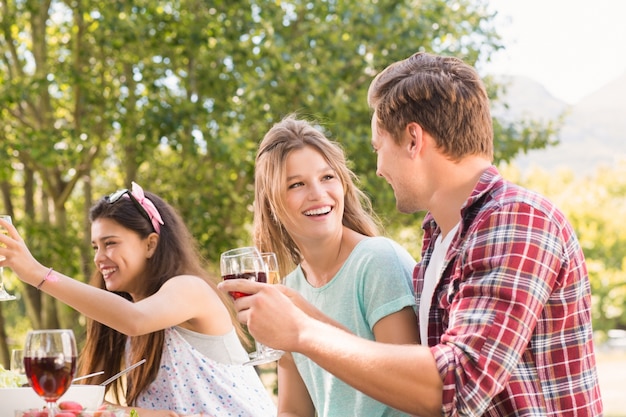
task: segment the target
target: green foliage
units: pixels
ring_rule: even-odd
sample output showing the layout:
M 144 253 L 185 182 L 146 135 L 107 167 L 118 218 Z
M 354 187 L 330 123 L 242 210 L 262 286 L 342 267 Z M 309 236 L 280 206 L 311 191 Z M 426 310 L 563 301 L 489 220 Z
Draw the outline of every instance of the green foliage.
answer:
M 397 214 L 392 190 L 375 173 L 375 157 L 370 150 L 370 113 L 366 103 L 366 91 L 374 74 L 390 63 L 420 50 L 459 56 L 471 63 L 487 62 L 491 54 L 502 47 L 485 0 L 308 1 L 241 0 L 208 2 L 197 0 L 153 1 L 1 1 L 0 5 L 0 180 L 4 210 L 15 210 L 14 215 L 36 258 L 84 281 L 93 270 L 86 213 L 93 200 L 136 181 L 146 189 L 158 193 L 178 208 L 208 260 L 216 262 L 222 250 L 250 242 L 250 232 L 254 159 L 257 145 L 270 125 L 292 111 L 317 120 L 324 131 L 343 145 L 354 169 L 391 235 L 399 237 L 417 257 L 421 217 Z M 516 153 L 552 143 L 554 125 L 496 124 L 498 160 L 510 160 Z M 37 292 L 23 292 L 33 326 L 57 326 L 66 322 L 81 323 Z M 496 99 L 500 88 L 488 82 L 490 94 Z

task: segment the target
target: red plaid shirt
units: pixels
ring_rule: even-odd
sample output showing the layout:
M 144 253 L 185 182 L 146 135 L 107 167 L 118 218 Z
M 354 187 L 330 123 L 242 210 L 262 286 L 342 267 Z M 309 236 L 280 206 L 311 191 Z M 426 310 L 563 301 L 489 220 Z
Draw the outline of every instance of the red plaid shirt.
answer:
M 592 335 L 590 306 L 591 302 L 590 286 L 582 250 L 571 226 L 560 211 L 545 198 L 505 181 L 494 166 L 484 172 L 461 212 L 462 221 L 446 255 L 442 277 L 435 291 L 429 314 L 429 343 L 443 382 L 443 416 L 602 416 L 602 404 L 597 375 Z M 424 220 L 425 235 L 421 262 L 417 265 L 414 276 L 416 293 L 420 294 L 423 287 L 424 273 L 432 252 L 434 243 L 440 231 L 429 213 Z

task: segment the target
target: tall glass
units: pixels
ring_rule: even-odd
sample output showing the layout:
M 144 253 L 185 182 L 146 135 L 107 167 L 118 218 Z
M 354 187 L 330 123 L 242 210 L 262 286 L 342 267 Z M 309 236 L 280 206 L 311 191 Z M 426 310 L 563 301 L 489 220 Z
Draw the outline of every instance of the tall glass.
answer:
M 3 267 L 0 267 L 0 301 L 16 300 L 15 296 L 8 293 L 4 287 L 3 274 Z M 3 214 L 0 214 L 0 218 L 5 221 L 12 224 L 11 216 Z M 0 233 L 8 235 L 8 230 L 0 226 Z M 2 257 L 1 260 L 4 260 L 4 257 Z
M 76 370 L 76 363 L 77 349 L 73 331 L 69 329 L 54 329 L 52 330 L 38 330 L 30 331 L 27 335 L 24 350 L 24 366 L 27 378 L 31 387 L 47 403 L 48 417 L 54 417 L 57 411 L 56 402 L 69 389 Z
M 24 353 L 23 349 L 12 349 L 10 363 L 10 370 L 21 375 L 25 375 L 24 362 Z
M 249 364 L 256 365 L 276 361 L 285 353 L 283 351 L 271 348 L 260 343 L 256 342 L 256 351 L 251 353 L 250 354 L 251 361 L 248 362 Z M 267 278 L 266 283 L 271 284 L 277 284 L 281 282 L 281 279 L 276 254 L 272 252 L 262 252 L 261 256 L 267 268 Z
M 220 259 L 220 263 L 221 275 L 223 280 L 234 279 L 246 279 L 260 282 L 267 283 L 269 274 L 268 267 L 263 257 L 256 247 L 242 247 L 240 248 L 232 249 L 221 254 Z M 284 353 L 269 348 L 255 341 L 256 351 L 250 354 L 251 360 L 245 363 L 247 365 L 257 365 L 277 360 Z M 236 292 L 229 294 L 235 299 L 249 295 L 244 293 Z

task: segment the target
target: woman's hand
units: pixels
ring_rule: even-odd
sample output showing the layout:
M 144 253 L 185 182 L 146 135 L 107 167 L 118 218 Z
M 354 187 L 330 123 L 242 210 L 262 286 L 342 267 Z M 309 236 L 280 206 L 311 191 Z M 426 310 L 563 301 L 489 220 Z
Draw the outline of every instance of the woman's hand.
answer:
M 34 258 L 15 227 L 11 224 L 1 219 L 0 220 L 0 228 L 4 228 L 8 231 L 8 235 L 0 234 L 0 259 L 6 258 L 0 261 L 0 266 L 9 267 L 20 279 L 26 283 L 34 286 L 38 285 L 41 280 L 45 275 L 46 268 L 42 265 Z

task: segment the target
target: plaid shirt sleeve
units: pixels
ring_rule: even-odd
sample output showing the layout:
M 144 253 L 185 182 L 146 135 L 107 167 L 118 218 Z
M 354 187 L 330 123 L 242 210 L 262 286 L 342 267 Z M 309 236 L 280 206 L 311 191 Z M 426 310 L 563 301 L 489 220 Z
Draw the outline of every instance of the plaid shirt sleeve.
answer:
M 590 416 L 601 415 L 602 408 L 595 369 L 590 312 L 590 289 L 582 251 L 572 230 L 561 213 L 546 200 L 530 193 L 522 193 L 515 188 L 515 198 L 498 200 L 481 208 L 448 254 L 449 261 L 441 285 L 436 293 L 440 330 L 431 346 L 443 383 L 443 414 L 475 416 L 556 416 L 567 415 Z

